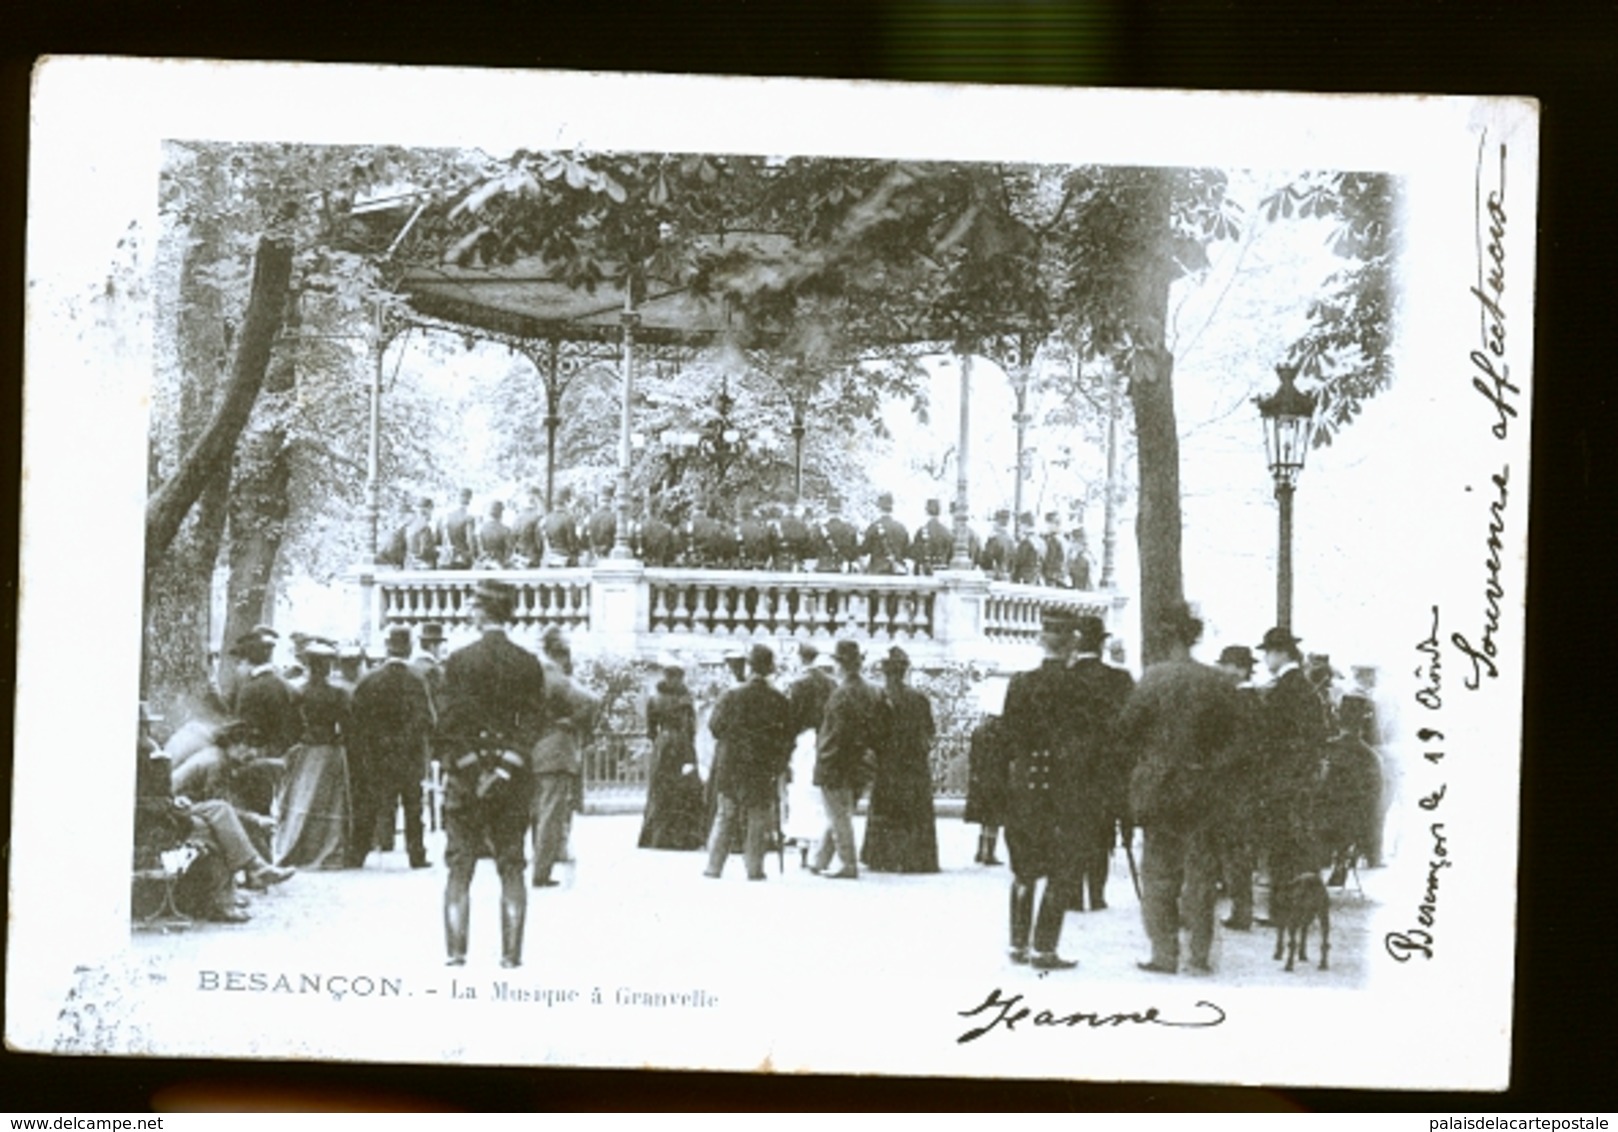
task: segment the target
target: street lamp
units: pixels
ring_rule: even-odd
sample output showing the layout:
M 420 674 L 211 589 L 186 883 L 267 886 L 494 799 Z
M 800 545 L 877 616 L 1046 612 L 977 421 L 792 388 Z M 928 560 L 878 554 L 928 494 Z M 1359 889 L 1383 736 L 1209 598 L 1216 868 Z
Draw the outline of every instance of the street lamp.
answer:
M 1297 480 L 1303 468 L 1312 436 L 1317 397 L 1296 389 L 1297 367 L 1279 365 L 1275 368 L 1282 384 L 1271 396 L 1254 398 L 1263 422 L 1269 467 L 1275 482 L 1275 492 L 1279 507 L 1279 538 L 1277 596 L 1277 624 L 1290 632 L 1292 604 L 1292 504 Z

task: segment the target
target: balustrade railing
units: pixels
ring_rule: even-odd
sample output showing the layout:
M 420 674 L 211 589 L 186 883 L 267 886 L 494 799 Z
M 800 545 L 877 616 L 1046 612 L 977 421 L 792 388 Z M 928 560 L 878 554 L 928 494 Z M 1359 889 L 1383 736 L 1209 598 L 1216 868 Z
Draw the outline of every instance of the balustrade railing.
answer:
M 516 594 L 514 621 L 518 629 L 541 630 L 554 625 L 570 631 L 590 628 L 591 572 L 587 569 L 559 569 L 491 572 L 474 570 L 381 572 L 375 577 L 379 593 L 381 627 L 397 624 L 416 626 L 428 622 L 441 622 L 450 628 L 470 621 L 470 596 L 479 582 L 493 576 L 512 585 Z
M 1110 601 L 1108 596 L 1013 583 L 993 582 L 990 586 L 984 609 L 983 628 L 985 638 L 998 642 L 1033 642 L 1037 640 L 1044 612 L 1051 609 L 1062 609 L 1080 615 L 1093 615 L 1108 620 Z
M 649 592 L 649 631 L 653 634 L 693 633 L 701 636 L 829 639 L 845 634 L 880 643 L 935 639 L 935 600 L 941 586 L 935 578 L 713 570 L 648 569 L 645 574 Z

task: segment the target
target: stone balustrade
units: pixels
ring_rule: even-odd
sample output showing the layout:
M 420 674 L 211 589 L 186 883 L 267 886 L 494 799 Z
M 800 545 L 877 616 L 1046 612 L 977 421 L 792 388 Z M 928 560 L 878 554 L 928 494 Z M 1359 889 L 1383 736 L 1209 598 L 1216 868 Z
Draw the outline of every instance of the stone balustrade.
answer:
M 607 560 L 590 567 L 511 570 L 367 570 L 357 575 L 365 612 L 362 636 L 376 642 L 390 625 L 442 622 L 454 642 L 471 629 L 470 597 L 478 582 L 493 577 L 510 583 L 516 590 L 515 636 L 535 639 L 551 625 L 569 632 L 576 653 L 652 657 L 669 647 L 711 657 L 758 640 L 780 647 L 802 639 L 824 644 L 846 636 L 869 648 L 904 647 L 918 665 L 966 661 L 1011 669 L 1034 662 L 1042 612 L 1051 607 L 1100 616 L 1112 627 L 1123 600 L 1112 592 L 1087 592 L 993 581 L 976 570 L 920 576 L 646 567 L 635 561 Z

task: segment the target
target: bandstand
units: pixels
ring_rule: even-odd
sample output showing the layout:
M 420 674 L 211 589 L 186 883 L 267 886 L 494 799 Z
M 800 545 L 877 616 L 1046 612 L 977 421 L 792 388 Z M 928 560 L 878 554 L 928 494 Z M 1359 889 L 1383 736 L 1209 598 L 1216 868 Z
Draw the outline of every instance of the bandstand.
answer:
M 677 363 L 728 338 L 733 328 L 720 304 L 679 287 L 651 284 L 635 298 L 606 282 L 585 293 L 552 277 L 537 259 L 498 266 L 417 268 L 402 280 L 407 307 L 375 317 L 367 497 L 372 563 L 380 538 L 380 434 L 386 426 L 383 355 L 393 343 L 417 330 L 438 330 L 499 343 L 532 361 L 542 382 L 547 443 L 545 494 L 550 507 L 555 483 L 554 451 L 561 395 L 572 376 L 591 366 L 614 368 L 621 387 L 616 503 L 618 540 L 610 555 L 581 566 L 522 569 L 414 569 L 364 564 L 353 573 L 364 639 L 376 643 L 389 626 L 444 623 L 452 646 L 471 635 L 470 596 L 479 580 L 497 576 L 517 589 L 514 637 L 533 646 L 551 625 L 567 630 L 576 656 L 648 661 L 671 648 L 701 665 L 762 640 L 783 653 L 797 642 L 855 639 L 873 661 L 897 643 L 920 671 L 967 665 L 979 673 L 1016 670 L 1036 663 L 1042 612 L 1053 607 L 1102 617 L 1115 631 L 1127 600 L 1111 588 L 1084 591 L 992 580 L 969 560 L 967 510 L 971 357 L 962 356 L 954 554 L 948 568 L 927 575 L 880 575 L 821 571 L 652 567 L 635 558 L 628 538 L 635 371 L 648 360 Z M 750 345 L 769 356 L 770 341 L 753 334 Z M 959 762 L 965 749 L 942 756 Z

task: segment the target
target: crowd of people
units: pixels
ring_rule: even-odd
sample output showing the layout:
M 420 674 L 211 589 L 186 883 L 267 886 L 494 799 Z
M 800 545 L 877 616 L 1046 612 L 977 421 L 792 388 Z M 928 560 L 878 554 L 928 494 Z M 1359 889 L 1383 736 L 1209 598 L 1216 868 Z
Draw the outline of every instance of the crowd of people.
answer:
M 639 499 L 631 509 L 627 546 L 636 557 L 652 566 L 926 575 L 947 568 L 955 556 L 954 504 L 947 523 L 938 500 L 929 498 L 913 531 L 894 515 L 893 495 L 883 492 L 876 501 L 877 514 L 862 526 L 843 515 L 841 501 L 832 498 L 824 505 L 754 504 L 729 517 L 718 507 L 701 507 L 677 520 Z M 381 564 L 410 569 L 519 569 L 586 565 L 610 555 L 618 537 L 618 513 L 611 487 L 592 504 L 564 489 L 550 509 L 541 490 L 529 491 L 526 505 L 494 499 L 476 508 L 472 491 L 463 488 L 454 507 L 435 519 L 436 503 L 425 496 L 393 530 L 378 554 Z M 967 560 L 998 580 L 1084 590 L 1091 587 L 1091 567 L 1083 528 L 1075 523 L 1065 529 L 1056 510 L 1045 514 L 1042 527 L 1030 511 L 1020 514 L 1014 526 L 1010 510 L 999 510 L 986 537 L 967 527 Z
M 1209 972 L 1219 892 L 1231 899 L 1224 927 L 1239 932 L 1289 917 L 1288 896 L 1301 879 L 1340 885 L 1361 859 L 1378 865 L 1388 793 L 1376 748 L 1382 741 L 1374 703 L 1374 670 L 1358 669 L 1356 689 L 1338 698 L 1329 657 L 1303 657 L 1298 636 L 1273 627 L 1256 647 L 1227 645 L 1214 666 L 1190 658 L 1203 625 L 1182 605 L 1158 625 L 1173 654 L 1147 668 L 1140 681 L 1101 660 L 1106 631 L 1100 619 L 1050 611 L 1042 623 L 1043 664 L 1010 680 L 1002 712 L 988 718 L 973 736 L 971 788 L 966 818 L 982 825 L 977 861 L 994 865 L 1003 826 L 1012 872 L 1009 941 L 1012 962 L 1049 970 L 1076 966 L 1058 950 L 1065 911 L 1105 911 L 1109 855 L 1121 843 L 1129 855 L 1151 954 L 1138 965 L 1151 973 L 1178 973 L 1184 931 L 1189 970 Z M 1269 882 L 1269 916 L 1255 916 L 1253 879 L 1261 870 Z M 1144 831 L 1138 870 L 1132 852 L 1136 827 Z M 1269 679 L 1261 686 L 1253 681 L 1261 663 Z
M 1136 680 L 1104 659 L 1107 633 L 1100 619 L 1051 609 L 1041 623 L 1042 664 L 1010 678 L 1002 706 L 972 733 L 966 820 L 981 825 L 976 864 L 996 866 L 1002 829 L 1011 868 L 1010 959 L 1049 971 L 1076 965 L 1058 951 L 1067 911 L 1104 911 L 1111 857 L 1121 845 L 1129 856 L 1150 949 L 1144 970 L 1178 972 L 1183 930 L 1192 971 L 1209 970 L 1218 893 L 1229 898 L 1228 930 L 1248 931 L 1258 922 L 1253 878 L 1267 876 L 1272 920 L 1293 881 L 1330 870 L 1337 885 L 1361 859 L 1377 865 L 1387 801 L 1372 669 L 1356 669 L 1356 687 L 1342 695 L 1328 657 L 1304 657 L 1290 631 L 1272 628 L 1256 646 L 1228 645 L 1212 667 L 1190 659 L 1202 624 L 1182 605 L 1156 628 L 1175 650 Z M 363 868 L 371 852 L 392 849 L 401 808 L 410 867 L 428 868 L 424 828 L 441 817 L 445 838 L 444 940 L 451 964 L 466 962 L 471 879 L 478 859 L 493 858 L 500 881 L 501 963 L 520 965 L 528 889 L 553 887 L 582 798 L 584 752 L 601 715 L 602 700 L 574 677 L 570 646 L 561 630 L 547 630 L 537 655 L 508 638 L 516 594 L 508 582 L 480 578 L 469 601 L 478 638 L 445 657 L 442 625 L 389 628 L 380 664 L 325 639 L 293 635 L 294 668 L 273 664 L 278 635 L 262 625 L 237 639 L 219 684 L 232 718 L 218 728 L 184 727 L 158 748 L 142 710 L 136 833 L 137 873 L 183 845 L 204 859 L 175 891 L 196 915 L 237 923 L 249 918 L 247 890 L 286 882 L 298 869 Z M 763 643 L 730 658 L 734 682 L 703 717 L 678 656 L 665 653 L 644 712 L 650 748 L 640 848 L 704 852 L 704 876 L 720 879 L 732 854 L 741 854 L 747 879 L 764 880 L 766 853 L 797 847 L 808 870 L 829 879 L 856 880 L 865 872 L 939 872 L 932 758 L 936 729 L 930 700 L 909 684 L 910 658 L 896 646 L 878 660 L 881 683 L 868 682 L 860 645 L 842 639 L 828 655 L 802 642 L 793 679 L 782 681 L 776 652 Z M 703 775 L 698 728 L 713 737 L 713 756 Z M 440 806 L 423 807 L 423 782 L 441 783 Z M 865 802 L 864 844 L 856 844 L 854 815 Z M 1138 870 L 1132 852 L 1135 828 L 1144 832 Z

